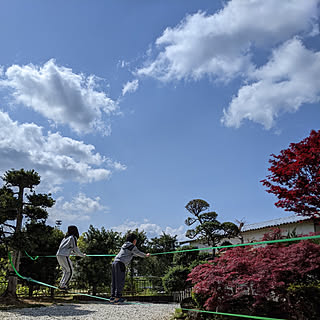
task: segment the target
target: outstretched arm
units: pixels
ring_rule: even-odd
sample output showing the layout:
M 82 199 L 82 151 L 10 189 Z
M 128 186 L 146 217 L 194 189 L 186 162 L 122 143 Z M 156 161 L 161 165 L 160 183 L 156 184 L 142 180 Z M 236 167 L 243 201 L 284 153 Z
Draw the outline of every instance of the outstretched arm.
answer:
M 76 255 L 81 257 L 85 257 L 87 255 L 83 253 L 82 253 L 76 244 L 75 240 L 72 236 L 72 240 L 71 240 L 73 245 L 73 249 L 72 249 L 75 254 Z
M 135 256 L 142 257 L 144 258 L 149 256 L 151 254 L 148 254 L 141 252 L 135 245 L 132 251 L 134 255 Z

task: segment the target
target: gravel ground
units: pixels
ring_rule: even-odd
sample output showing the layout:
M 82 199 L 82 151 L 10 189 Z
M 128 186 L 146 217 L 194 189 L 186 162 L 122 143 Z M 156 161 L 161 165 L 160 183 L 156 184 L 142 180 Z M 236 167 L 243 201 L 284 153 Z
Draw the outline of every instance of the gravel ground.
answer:
M 174 313 L 175 309 L 180 306 L 177 304 L 152 304 L 148 303 L 115 305 L 104 303 L 84 303 L 76 304 L 71 304 L 55 305 L 47 307 L 28 308 L 0 311 L 0 319 L 3 320 L 32 320 L 40 320 L 55 319 L 74 320 L 78 319 L 82 320 L 86 319 L 91 320 L 153 320 L 169 320 Z

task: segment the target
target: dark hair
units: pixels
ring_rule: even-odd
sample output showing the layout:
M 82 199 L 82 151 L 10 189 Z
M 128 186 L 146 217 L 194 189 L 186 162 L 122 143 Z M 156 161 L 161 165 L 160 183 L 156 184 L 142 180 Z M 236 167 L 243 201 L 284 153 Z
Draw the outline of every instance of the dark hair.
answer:
M 129 233 L 126 238 L 126 241 L 133 242 L 135 240 L 137 240 L 137 235 L 133 233 Z
M 65 237 L 66 239 L 67 237 L 72 235 L 72 236 L 76 237 L 77 240 L 79 237 L 79 232 L 77 227 L 73 225 L 69 226 L 68 225 L 68 230 Z

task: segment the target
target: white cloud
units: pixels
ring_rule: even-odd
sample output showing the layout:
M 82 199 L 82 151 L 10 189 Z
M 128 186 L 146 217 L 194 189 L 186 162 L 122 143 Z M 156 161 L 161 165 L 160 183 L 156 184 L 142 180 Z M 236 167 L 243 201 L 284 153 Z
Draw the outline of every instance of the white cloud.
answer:
M 316 35 L 318 28 L 316 24 L 318 11 L 317 7 L 319 0 L 302 1 L 298 0 L 285 1 L 273 0 L 252 0 L 248 1 L 238 0 L 228 1 L 223 9 L 212 15 L 201 12 L 188 16 L 177 26 L 173 28 L 167 28 L 160 37 L 155 41 L 160 51 L 155 60 L 147 62 L 144 67 L 138 70 L 136 74 L 154 77 L 162 81 L 168 81 L 186 79 L 199 79 L 205 76 L 209 76 L 220 80 L 227 81 L 239 75 L 246 75 L 253 67 L 251 60 L 251 47 L 267 47 L 287 40 L 297 34 Z
M 126 61 L 122 60 L 119 60 L 117 64 L 117 67 L 124 68 L 126 68 L 130 66 L 130 63 Z
M 268 130 L 274 125 L 276 117 L 286 112 L 295 112 L 305 103 L 314 103 L 320 101 L 320 52 L 314 52 L 305 48 L 300 39 L 294 38 L 273 51 L 272 57 L 268 63 L 260 68 L 253 71 L 250 77 L 257 81 L 239 88 L 237 96 L 233 98 L 229 106 L 228 110 L 224 110 L 224 115 L 221 121 L 227 126 L 232 127 L 239 127 L 244 119 L 248 119 L 261 124 Z
M 97 153 L 94 146 L 89 144 L 66 137 L 61 136 L 60 133 L 52 133 L 44 134 L 42 128 L 33 123 L 29 123 L 19 124 L 11 119 L 8 114 L 0 111 L 0 170 L 3 171 L 13 168 L 35 169 L 46 183 L 53 187 L 67 181 L 74 181 L 84 183 L 108 179 L 112 173 L 113 168 L 121 166 L 124 170 L 126 168 L 122 165 Z
M 64 198 L 62 197 L 57 198 L 54 206 L 48 209 L 49 214 L 48 221 L 53 223 L 57 220 L 62 220 L 63 222 L 80 221 L 86 221 L 90 220 L 90 214 L 101 211 L 108 212 L 108 208 L 100 204 L 100 197 L 93 198 L 87 197 L 84 193 L 80 193 L 70 201 L 64 201 Z
M 149 239 L 155 237 L 159 237 L 164 232 L 173 236 L 177 235 L 177 240 L 180 241 L 185 240 L 185 227 L 181 226 L 177 228 L 173 228 L 168 226 L 164 227 L 164 228 L 156 224 L 152 223 L 150 223 L 148 219 L 143 222 L 139 222 L 126 220 L 123 224 L 111 228 L 112 230 L 120 232 L 124 234 L 129 230 L 133 230 L 137 229 L 140 231 L 145 231 Z
M 126 93 L 132 93 L 136 91 L 138 89 L 139 85 L 139 81 L 136 79 L 134 80 L 130 82 L 131 81 L 127 82 L 123 87 L 122 92 L 123 97 Z
M 116 171 L 123 171 L 127 169 L 127 166 L 122 164 L 121 163 L 116 161 L 111 161 L 113 160 L 109 159 L 108 158 L 107 163 L 109 167 L 114 169 Z
M 42 66 L 28 65 L 23 66 L 13 65 L 7 69 L 2 80 L 0 80 L 0 86 L 12 89 L 13 96 L 17 102 L 27 106 L 51 120 L 56 124 L 69 125 L 72 129 L 78 133 L 88 133 L 92 131 L 97 130 L 106 136 L 110 130 L 105 122 L 106 118 L 118 111 L 118 107 L 117 103 L 108 97 L 105 92 L 97 90 L 97 77 L 92 75 L 87 77 L 85 75 L 73 73 L 72 69 L 56 65 L 55 60 L 51 59 Z
M 65 202 L 62 206 L 62 210 L 67 211 L 82 211 L 85 213 L 90 213 L 107 209 L 108 208 L 100 204 L 100 197 L 97 197 L 93 199 L 88 197 L 84 194 L 83 193 L 79 193 L 71 202 Z

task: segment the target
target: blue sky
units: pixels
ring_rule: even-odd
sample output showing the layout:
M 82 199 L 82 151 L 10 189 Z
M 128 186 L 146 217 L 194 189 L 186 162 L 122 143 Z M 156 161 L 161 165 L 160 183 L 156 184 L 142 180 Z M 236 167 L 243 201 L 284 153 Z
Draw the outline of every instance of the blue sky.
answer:
M 0 173 L 12 168 L 36 169 L 43 178 L 39 192 L 52 192 L 57 204 L 50 211 L 48 222 L 54 226 L 56 218 L 63 221 L 62 229 L 75 223 L 83 233 L 91 225 L 124 232 L 130 228 L 144 229 L 150 237 L 157 236 L 163 231 L 183 237 L 186 229 L 184 222 L 188 215 L 184 207 L 192 199 L 201 198 L 208 202 L 220 221 L 232 221 L 244 219 L 248 224 L 290 215 L 274 206 L 275 197 L 266 193 L 260 182 L 266 176 L 270 154 L 275 153 L 308 136 L 312 129 L 319 130 L 320 71 L 319 0 L 219 1 L 155 0 L 79 1 L 24 1 L 11 0 L 0 2 L 0 163 Z

